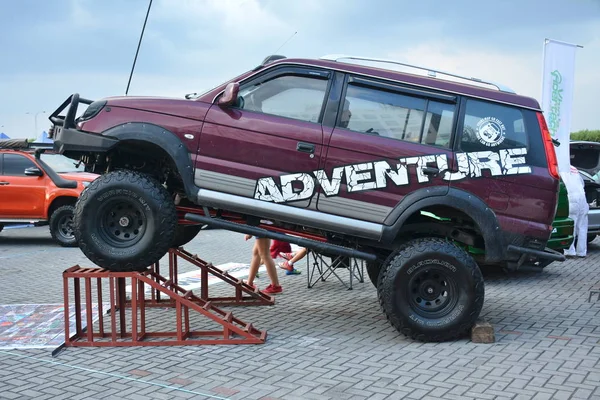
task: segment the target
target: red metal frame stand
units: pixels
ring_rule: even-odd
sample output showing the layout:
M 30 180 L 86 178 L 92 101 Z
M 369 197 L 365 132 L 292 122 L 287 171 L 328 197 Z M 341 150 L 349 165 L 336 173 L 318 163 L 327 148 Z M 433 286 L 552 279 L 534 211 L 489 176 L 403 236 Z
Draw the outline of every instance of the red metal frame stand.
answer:
M 274 305 L 275 301 L 274 297 L 266 294 L 245 283 L 241 279 L 231 276 L 227 271 L 223 271 L 213 265 L 201 259 L 196 255 L 189 252 L 182 248 L 173 248 L 169 250 L 169 280 L 175 284 L 178 284 L 178 267 L 180 258 L 199 268 L 200 270 L 200 293 L 199 298 L 205 301 L 210 301 L 215 305 L 240 306 L 249 306 Z M 231 296 L 211 297 L 209 294 L 209 286 L 208 281 L 209 275 L 232 287 L 235 295 Z M 146 307 L 164 306 L 168 303 L 172 304 L 175 300 L 168 298 L 161 298 L 161 293 L 152 287 L 150 288 L 150 297 L 146 303 Z M 160 276 L 160 263 L 152 265 L 151 270 Z M 126 300 L 125 305 L 130 306 L 132 301 Z M 223 290 L 222 284 L 219 288 Z
M 257 329 L 250 323 L 246 323 L 216 306 L 221 304 L 232 305 L 274 305 L 274 298 L 255 289 L 236 278 L 180 248 L 169 250 L 169 278 L 161 277 L 158 264 L 143 272 L 113 272 L 100 268 L 83 268 L 77 265 L 63 271 L 65 326 L 65 346 L 154 346 L 177 345 L 227 344 L 261 344 L 265 342 L 267 333 Z M 155 306 L 172 307 L 176 308 L 176 330 L 168 332 L 148 332 L 146 322 L 146 308 Z M 186 290 L 177 284 L 177 256 L 182 258 L 201 268 L 201 281 L 200 296 L 195 295 L 191 290 Z M 209 297 L 208 288 L 208 273 L 235 287 L 235 297 Z M 220 330 L 200 331 L 191 331 L 190 326 L 190 309 L 222 326 Z M 105 330 L 102 297 L 102 279 L 109 279 L 110 331 Z M 75 334 L 70 333 L 69 282 L 73 279 L 75 318 Z M 98 332 L 94 332 L 92 287 L 95 282 L 98 308 Z M 84 279 L 85 293 L 86 328 L 82 328 L 82 318 L 81 279 Z M 131 299 L 126 298 L 126 280 L 131 281 Z M 131 332 L 127 332 L 127 312 L 130 308 Z M 151 297 L 146 299 L 145 284 L 150 286 Z M 162 338 L 158 340 L 145 340 L 153 337 Z M 119 319 L 117 328 L 117 314 Z

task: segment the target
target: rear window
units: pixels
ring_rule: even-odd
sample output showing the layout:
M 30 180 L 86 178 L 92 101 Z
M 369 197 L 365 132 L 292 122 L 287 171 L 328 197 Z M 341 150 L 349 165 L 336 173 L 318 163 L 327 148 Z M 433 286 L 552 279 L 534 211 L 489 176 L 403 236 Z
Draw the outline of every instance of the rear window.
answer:
M 588 148 L 574 148 L 572 145 L 570 152 L 571 164 L 577 168 L 584 170 L 592 175 L 594 175 L 600 171 L 600 149 Z
M 509 149 L 526 149 L 526 164 L 533 166 L 546 166 L 546 160 L 540 128 L 534 111 L 506 105 L 472 99 L 467 99 L 463 122 L 462 136 L 459 145 L 460 151 L 469 152 L 497 151 Z

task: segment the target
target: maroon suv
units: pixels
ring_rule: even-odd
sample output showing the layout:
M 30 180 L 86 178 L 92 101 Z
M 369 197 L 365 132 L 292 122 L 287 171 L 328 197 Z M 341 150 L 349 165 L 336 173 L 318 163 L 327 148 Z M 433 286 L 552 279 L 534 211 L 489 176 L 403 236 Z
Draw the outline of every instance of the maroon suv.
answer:
M 378 290 L 381 307 L 393 325 L 405 335 L 428 341 L 453 339 L 468 330 L 479 315 L 484 301 L 484 285 L 478 263 L 519 266 L 532 259 L 564 260 L 563 256 L 546 248 L 557 203 L 559 179 L 554 147 L 538 102 L 491 83 L 428 70 L 428 77 L 362 65 L 356 60 L 403 65 L 393 61 L 331 55 L 317 60 L 270 56 L 258 67 L 204 94 L 180 99 L 141 97 L 114 97 L 91 102 L 74 93 L 49 118 L 54 123 L 55 149 L 69 157 L 82 160 L 89 171 L 101 174 L 82 194 L 76 206 L 75 231 L 81 250 L 95 264 L 113 271 L 143 270 L 159 259 L 172 247 L 184 245 L 206 225 L 295 243 L 331 257 L 366 259 L 368 274 Z M 76 119 L 79 103 L 89 104 L 84 113 Z M 468 251 L 481 249 L 479 259 Z

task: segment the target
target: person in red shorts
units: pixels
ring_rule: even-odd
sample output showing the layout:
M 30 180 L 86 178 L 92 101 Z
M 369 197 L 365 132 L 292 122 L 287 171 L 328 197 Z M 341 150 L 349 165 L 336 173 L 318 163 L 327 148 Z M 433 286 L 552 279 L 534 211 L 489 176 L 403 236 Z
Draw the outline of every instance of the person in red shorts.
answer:
M 270 254 L 273 259 L 280 257 L 284 258 L 286 261 L 279 265 L 279 267 L 285 270 L 287 275 L 296 275 L 301 273 L 300 271 L 294 268 L 293 263 L 301 259 L 306 255 L 307 251 L 305 248 L 303 248 L 294 254 L 289 243 L 277 240 L 273 240 L 270 249 Z

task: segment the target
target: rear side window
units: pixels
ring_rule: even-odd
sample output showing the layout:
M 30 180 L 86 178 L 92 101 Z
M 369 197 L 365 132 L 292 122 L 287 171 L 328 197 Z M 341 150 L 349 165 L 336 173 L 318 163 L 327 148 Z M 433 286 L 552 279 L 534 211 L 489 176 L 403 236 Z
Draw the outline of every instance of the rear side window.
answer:
M 336 126 L 357 132 L 381 136 L 393 139 L 436 146 L 449 147 L 452 134 L 455 106 L 423 98 L 360 85 L 348 84 L 344 103 Z
M 464 115 L 462 134 L 459 144 L 459 150 L 465 152 L 479 152 L 490 151 L 497 152 L 501 150 L 520 149 L 526 149 L 525 156 L 527 165 L 543 167 L 547 165 L 540 128 L 534 111 L 506 105 L 472 99 L 467 99 Z
M 466 152 L 506 149 L 524 147 L 528 148 L 529 144 L 528 137 L 525 127 L 524 117 L 522 111 L 517 108 L 475 100 L 468 100 L 465 113 L 462 139 L 460 144 L 461 150 Z

